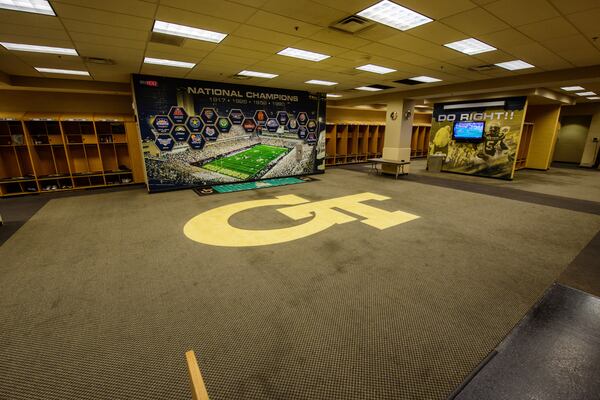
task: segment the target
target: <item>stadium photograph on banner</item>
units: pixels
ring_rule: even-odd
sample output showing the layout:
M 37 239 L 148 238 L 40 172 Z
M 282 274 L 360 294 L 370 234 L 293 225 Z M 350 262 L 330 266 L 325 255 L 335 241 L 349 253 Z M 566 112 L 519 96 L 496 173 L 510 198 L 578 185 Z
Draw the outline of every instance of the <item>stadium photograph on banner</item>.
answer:
M 138 118 L 149 192 L 184 188 L 208 186 L 319 173 L 324 171 L 325 145 L 325 96 L 306 92 L 222 83 L 139 75 L 132 75 L 136 113 Z

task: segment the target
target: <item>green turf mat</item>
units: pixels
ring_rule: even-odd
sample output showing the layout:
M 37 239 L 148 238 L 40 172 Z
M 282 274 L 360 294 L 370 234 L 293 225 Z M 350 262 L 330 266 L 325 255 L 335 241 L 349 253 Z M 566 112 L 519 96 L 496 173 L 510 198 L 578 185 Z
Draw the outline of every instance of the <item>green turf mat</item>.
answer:
M 282 186 L 295 184 L 307 182 L 304 180 L 292 177 L 287 177 L 285 178 L 280 178 L 270 179 L 253 182 L 246 182 L 242 183 L 213 186 L 213 189 L 217 192 L 221 193 L 225 193 L 249 190 L 264 188 L 269 187 Z

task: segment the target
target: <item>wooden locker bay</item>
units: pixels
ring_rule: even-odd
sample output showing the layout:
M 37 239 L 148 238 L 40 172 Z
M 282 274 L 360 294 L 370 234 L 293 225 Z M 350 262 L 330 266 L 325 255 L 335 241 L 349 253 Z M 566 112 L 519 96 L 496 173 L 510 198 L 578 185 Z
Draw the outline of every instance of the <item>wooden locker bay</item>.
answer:
M 0 114 L 0 196 L 8 196 L 133 184 L 144 181 L 137 139 L 137 131 L 133 117 L 126 115 L 80 115 L 25 113 L 21 114 Z
M 382 153 L 385 133 L 385 124 L 357 122 L 348 122 L 330 123 L 328 122 L 326 126 L 326 166 L 366 162 L 368 158 L 376 157 L 380 157 Z

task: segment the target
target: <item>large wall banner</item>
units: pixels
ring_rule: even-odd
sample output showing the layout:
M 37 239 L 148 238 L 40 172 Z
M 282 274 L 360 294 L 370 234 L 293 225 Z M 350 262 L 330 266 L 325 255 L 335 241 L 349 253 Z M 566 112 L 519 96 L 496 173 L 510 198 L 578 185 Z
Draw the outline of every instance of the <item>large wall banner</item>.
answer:
M 442 170 L 452 172 L 505 179 L 513 179 L 515 162 L 525 116 L 527 97 L 513 97 L 509 98 L 469 102 L 434 104 L 429 150 L 429 155 L 442 154 L 446 156 Z
M 318 173 L 324 171 L 325 143 L 325 96 L 305 92 L 232 84 L 138 75 L 133 75 L 133 87 L 149 190 L 157 191 Z

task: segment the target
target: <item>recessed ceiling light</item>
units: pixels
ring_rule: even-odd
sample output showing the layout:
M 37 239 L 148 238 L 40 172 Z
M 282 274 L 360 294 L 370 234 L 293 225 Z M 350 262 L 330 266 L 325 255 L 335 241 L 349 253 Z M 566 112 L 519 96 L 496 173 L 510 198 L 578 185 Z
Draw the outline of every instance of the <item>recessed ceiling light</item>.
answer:
M 355 88 L 356 90 L 369 91 L 379 91 L 384 89 L 377 88 L 366 86 L 363 86 Z
M 44 46 L 24 44 L 12 43 L 4 42 L 0 42 L 2 46 L 9 50 L 17 51 L 32 52 L 53 54 L 78 56 L 76 49 Z
M 184 68 L 194 68 L 195 64 L 193 63 L 163 59 L 159 59 L 155 58 L 145 57 L 144 59 L 144 63 L 149 64 L 161 65 L 168 66 Z
M 403 31 L 431 22 L 432 19 L 388 0 L 384 0 L 358 13 L 357 15 L 380 23 Z
M 600 100 L 600 96 L 594 96 L 590 97 L 587 97 L 588 99 L 593 100 Z
M 496 48 L 489 45 L 474 38 L 469 38 L 463 40 L 457 41 L 450 43 L 444 44 L 444 46 L 452 49 L 456 50 L 465 54 L 472 55 L 497 50 Z
M 156 20 L 153 27 L 154 32 L 177 36 L 216 43 L 220 43 L 227 35 L 222 33 L 201 29 L 167 22 Z
M 277 53 L 277 54 L 285 56 L 303 59 L 317 62 L 328 58 L 331 56 L 313 52 L 289 47 L 285 49 Z
M 502 68 L 509 70 L 518 70 L 523 69 L 532 68 L 535 66 L 521 60 L 515 60 L 513 61 L 506 62 L 500 63 L 496 63 L 495 65 Z
M 53 10 L 51 6 L 47 0 L 0 0 L 0 8 L 4 9 L 34 13 L 54 16 L 56 15 Z
M 592 91 L 588 91 L 586 92 L 582 92 L 576 93 L 576 95 L 581 96 L 595 96 L 596 94 L 596 93 Z
M 244 71 L 240 71 L 237 75 L 253 77 L 266 78 L 270 79 L 278 76 L 279 75 L 275 74 L 261 72 L 246 70 L 242 70 Z
M 418 76 L 416 77 L 409 78 L 409 79 L 420 82 L 427 83 L 438 82 L 442 80 L 437 78 L 426 76 Z
M 337 82 L 328 81 L 322 80 L 309 80 L 304 83 L 311 84 L 329 86 L 336 85 L 339 83 Z
M 85 76 L 90 76 L 89 72 L 88 71 L 78 70 L 58 69 L 50 68 L 39 67 L 35 67 L 35 69 L 39 72 L 45 73 L 60 74 L 78 75 Z
M 367 64 L 354 68 L 356 69 L 379 74 L 385 74 L 393 72 L 397 70 L 381 66 L 371 64 Z
M 331 98 L 338 98 L 342 97 L 342 95 L 336 94 L 332 94 L 328 93 L 326 96 L 326 97 Z
M 581 86 L 569 86 L 565 87 L 561 87 L 562 90 L 569 91 L 576 91 L 585 90 L 585 88 Z

